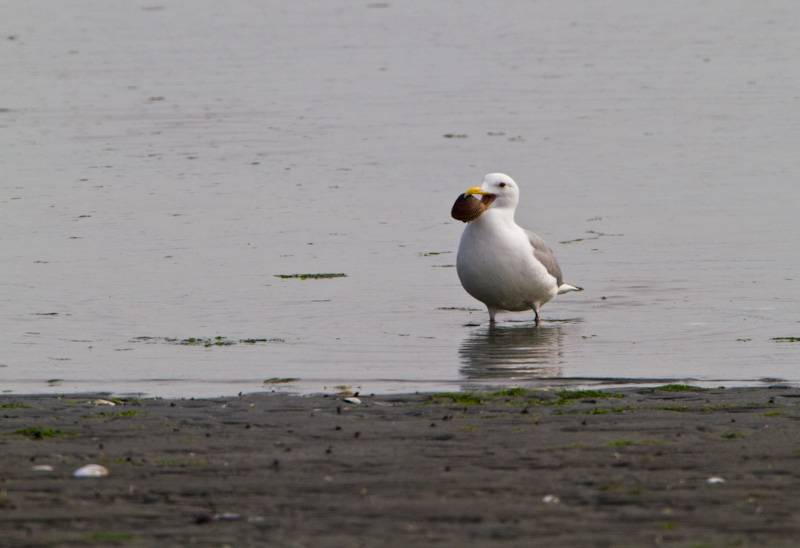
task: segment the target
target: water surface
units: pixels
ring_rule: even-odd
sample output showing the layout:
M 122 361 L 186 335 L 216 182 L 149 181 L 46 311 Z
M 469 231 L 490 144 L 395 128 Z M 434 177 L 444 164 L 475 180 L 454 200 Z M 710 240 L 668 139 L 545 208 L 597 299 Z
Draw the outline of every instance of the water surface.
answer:
M 800 113 L 800 13 L 793 2 L 513 2 L 501 10 L 481 2 L 393 3 L 238 3 L 234 6 L 196 0 L 159 3 L 83 1 L 48 5 L 45 19 L 40 2 L 7 2 L 0 58 L 4 80 L 0 118 L 4 168 L 0 186 L 2 283 L 0 387 L 8 393 L 102 391 L 169 396 L 210 396 L 271 389 L 316 392 L 348 386 L 366 393 L 518 385 L 690 382 L 729 386 L 800 380 L 799 344 L 772 339 L 800 335 L 797 230 Z M 587 290 L 561 296 L 543 308 L 543 328 L 533 328 L 532 313 L 507 313 L 490 329 L 487 312 L 461 289 L 453 266 L 462 224 L 448 217 L 455 197 L 494 170 L 510 174 L 522 187 L 517 221 L 552 244 L 568 281 Z M 165 340 L 225 337 L 232 346 L 179 345 Z M 299 280 L 275 275 L 343 272 L 347 277 Z M 273 377 L 297 382 L 264 385 Z

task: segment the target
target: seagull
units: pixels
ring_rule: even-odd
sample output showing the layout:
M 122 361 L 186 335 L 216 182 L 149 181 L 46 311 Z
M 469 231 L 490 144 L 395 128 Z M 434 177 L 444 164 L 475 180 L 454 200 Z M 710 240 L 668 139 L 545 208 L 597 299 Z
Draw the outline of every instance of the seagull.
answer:
M 536 325 L 541 324 L 539 309 L 557 295 L 573 291 L 582 291 L 583 288 L 565 283 L 557 260 L 552 250 L 539 236 L 517 225 L 514 219 L 515 210 L 519 201 L 519 187 L 511 177 L 500 172 L 486 175 L 481 186 L 471 188 L 464 193 L 464 198 L 470 195 L 480 196 L 484 211 L 476 218 L 468 222 L 461 237 L 457 258 L 457 273 L 463 287 L 472 296 L 487 306 L 491 323 L 495 323 L 495 316 L 498 311 L 534 311 Z

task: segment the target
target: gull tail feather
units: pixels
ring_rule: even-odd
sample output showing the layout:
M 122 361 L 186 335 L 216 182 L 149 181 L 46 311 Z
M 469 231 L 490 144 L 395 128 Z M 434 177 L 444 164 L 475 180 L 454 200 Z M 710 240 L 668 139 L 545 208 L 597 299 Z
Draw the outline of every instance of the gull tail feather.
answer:
M 558 291 L 557 294 L 561 294 L 574 291 L 583 291 L 583 289 L 584 288 L 565 283 L 563 283 L 558 287 Z

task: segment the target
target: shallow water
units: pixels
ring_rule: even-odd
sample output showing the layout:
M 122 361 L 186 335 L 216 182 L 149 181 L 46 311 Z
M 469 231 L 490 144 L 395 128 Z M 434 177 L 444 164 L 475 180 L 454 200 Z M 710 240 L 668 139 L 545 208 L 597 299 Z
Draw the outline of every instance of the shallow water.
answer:
M 326 391 L 345 385 L 366 393 L 520 385 L 691 382 L 718 386 L 800 381 L 800 344 L 772 339 L 800 336 L 797 230 L 800 111 L 799 13 L 793 2 L 629 2 L 601 5 L 590 2 L 520 3 L 500 11 L 481 2 L 394 4 L 237 3 L 235 9 L 207 1 L 140 4 L 91 1 L 49 5 L 44 19 L 38 2 L 9 2 L 0 54 L 4 82 L 0 118 L 4 168 L 0 187 L 2 282 L 0 386 L 9 393 L 103 391 L 169 396 L 211 396 L 263 390 Z M 490 329 L 487 312 L 461 289 L 453 267 L 462 225 L 448 216 L 454 199 L 490 171 L 505 171 L 522 186 L 516 221 L 547 239 L 559 258 L 566 280 L 587 290 L 558 297 L 543 308 L 543 328 L 533 328 L 532 313 L 507 313 Z M 232 346 L 179 345 L 166 338 L 226 337 Z M 345 273 L 347 277 L 299 280 L 275 277 L 300 273 Z M 265 385 L 264 379 L 300 379 Z

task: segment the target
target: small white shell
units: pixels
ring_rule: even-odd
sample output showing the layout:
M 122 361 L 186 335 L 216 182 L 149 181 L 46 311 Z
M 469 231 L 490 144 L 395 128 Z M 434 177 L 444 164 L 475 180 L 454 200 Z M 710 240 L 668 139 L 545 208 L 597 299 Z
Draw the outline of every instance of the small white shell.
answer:
M 707 479 L 707 483 L 710 484 L 717 484 L 726 483 L 726 480 L 720 477 L 718 477 L 714 476 Z
M 558 504 L 560 501 L 559 497 L 556 496 L 551 494 L 547 494 L 549 495 L 544 496 L 542 500 L 545 504 Z
M 91 403 L 95 405 L 100 405 L 115 406 L 116 404 L 117 403 L 108 400 L 102 399 L 98 399 L 91 402 Z
M 216 513 L 214 517 L 216 521 L 237 521 L 242 519 L 242 516 L 240 514 L 232 512 L 225 512 L 223 513 L 217 514 Z
M 73 474 L 74 477 L 79 478 L 94 478 L 107 476 L 109 474 L 109 470 L 105 467 L 101 465 L 95 464 L 88 464 L 76 470 Z
M 54 470 L 53 466 L 49 465 L 35 465 L 30 468 L 34 471 L 41 472 L 51 472 Z
M 355 397 L 348 397 L 343 399 L 345 402 L 357 405 L 361 405 L 361 401 L 359 398 Z

